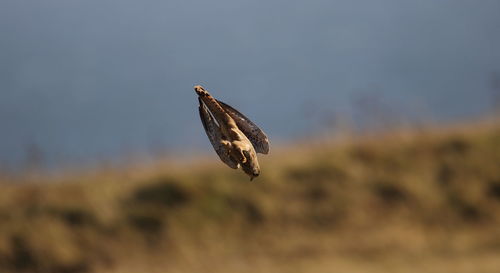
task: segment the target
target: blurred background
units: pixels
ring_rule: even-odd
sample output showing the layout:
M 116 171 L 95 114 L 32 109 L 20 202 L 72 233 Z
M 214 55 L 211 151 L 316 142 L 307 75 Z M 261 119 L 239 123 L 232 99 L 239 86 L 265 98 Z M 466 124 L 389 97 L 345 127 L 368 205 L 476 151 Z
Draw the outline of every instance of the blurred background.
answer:
M 341 119 L 358 128 L 374 126 L 372 110 L 389 123 L 413 123 L 427 121 L 454 121 L 477 116 L 491 110 L 500 99 L 500 36 L 499 1 L 420 1 L 415 3 L 406 1 L 215 1 L 70 1 L 48 0 L 44 1 L 1 1 L 0 6 L 0 30 L 2 34 L 0 46 L 0 121 L 1 127 L 0 160 L 5 168 L 15 169 L 26 163 L 27 155 L 36 150 L 43 158 L 44 167 L 52 168 L 64 165 L 92 164 L 97 161 L 116 160 L 131 155 L 154 156 L 159 153 L 194 152 L 207 146 L 196 112 L 196 101 L 192 86 L 202 84 L 217 97 L 241 110 L 263 127 L 273 141 L 291 140 L 331 129 L 332 123 Z
M 500 251 L 500 127 L 497 122 L 500 105 L 500 1 L 429 1 L 322 1 L 198 1 L 120 1 L 5 0 L 0 2 L 0 272 L 347 272 L 498 272 Z M 201 84 L 217 98 L 237 108 L 261 126 L 271 140 L 271 155 L 261 157 L 262 176 L 250 184 L 243 173 L 223 166 L 213 151 L 200 124 L 193 85 Z

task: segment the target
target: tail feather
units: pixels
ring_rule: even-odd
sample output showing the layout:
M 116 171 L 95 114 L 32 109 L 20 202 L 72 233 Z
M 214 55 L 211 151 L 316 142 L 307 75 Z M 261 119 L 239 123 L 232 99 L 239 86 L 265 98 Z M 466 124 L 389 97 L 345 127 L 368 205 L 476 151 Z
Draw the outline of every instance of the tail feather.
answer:
M 230 117 L 229 116 L 217 101 L 217 100 L 208 93 L 202 86 L 198 85 L 197 84 L 194 88 L 195 92 L 197 93 L 199 97 L 204 103 L 212 113 L 219 123 L 225 123 L 229 122 Z

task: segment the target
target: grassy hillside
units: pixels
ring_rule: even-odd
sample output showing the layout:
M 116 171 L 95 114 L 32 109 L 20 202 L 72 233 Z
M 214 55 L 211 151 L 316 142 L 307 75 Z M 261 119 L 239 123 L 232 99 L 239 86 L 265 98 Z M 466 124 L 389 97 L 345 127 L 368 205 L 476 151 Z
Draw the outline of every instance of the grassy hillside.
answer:
M 471 126 L 448 130 L 438 129 L 422 132 L 402 132 L 334 143 L 328 140 L 316 141 L 294 148 L 271 151 L 271 155 L 261 157 L 262 175 L 252 182 L 241 172 L 228 169 L 213 156 L 209 161 L 182 165 L 171 161 L 160 162 L 154 166 L 92 171 L 54 176 L 27 176 L 21 179 L 7 178 L 0 184 L 0 272 L 307 272 L 497 272 L 500 267 L 500 138 L 500 126 Z

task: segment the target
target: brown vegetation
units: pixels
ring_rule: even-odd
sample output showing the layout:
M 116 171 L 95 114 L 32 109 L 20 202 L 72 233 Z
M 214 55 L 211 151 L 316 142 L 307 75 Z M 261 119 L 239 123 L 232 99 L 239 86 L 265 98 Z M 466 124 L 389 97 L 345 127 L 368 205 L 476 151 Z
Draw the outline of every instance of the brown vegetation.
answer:
M 0 184 L 0 272 L 258 272 L 499 272 L 500 258 L 500 126 L 470 126 L 464 129 L 394 134 L 336 144 L 325 141 L 297 149 L 277 151 L 262 159 L 263 174 L 251 183 L 239 172 L 227 168 L 214 157 L 213 163 L 176 167 L 164 163 L 154 168 L 136 168 L 30 179 L 26 181 L 5 181 Z

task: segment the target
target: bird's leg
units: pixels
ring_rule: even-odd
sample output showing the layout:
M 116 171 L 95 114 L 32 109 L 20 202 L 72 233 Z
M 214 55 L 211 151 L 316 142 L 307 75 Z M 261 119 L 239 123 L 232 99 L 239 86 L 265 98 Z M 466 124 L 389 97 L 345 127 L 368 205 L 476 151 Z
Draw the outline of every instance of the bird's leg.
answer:
M 237 156 L 238 154 L 238 159 L 239 159 L 241 163 L 246 163 L 247 161 L 247 160 L 241 149 L 237 148 L 236 150 Z
M 226 140 L 220 140 L 220 142 L 225 148 L 225 152 L 228 157 L 232 156 L 231 155 L 232 146 L 231 142 L 230 142 Z
M 247 161 L 247 159 L 244 154 L 243 151 L 242 143 L 239 141 L 233 141 L 232 146 L 233 152 L 236 157 L 240 163 L 246 163 Z
M 240 147 L 236 141 L 232 142 L 231 142 L 227 140 L 221 140 L 220 143 L 225 146 L 225 151 L 228 156 L 233 158 L 239 162 L 240 163 L 246 163 L 247 161 L 246 157 L 245 157 L 241 147 Z

